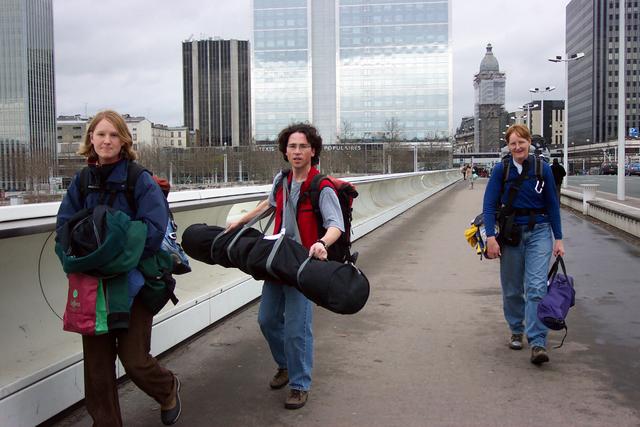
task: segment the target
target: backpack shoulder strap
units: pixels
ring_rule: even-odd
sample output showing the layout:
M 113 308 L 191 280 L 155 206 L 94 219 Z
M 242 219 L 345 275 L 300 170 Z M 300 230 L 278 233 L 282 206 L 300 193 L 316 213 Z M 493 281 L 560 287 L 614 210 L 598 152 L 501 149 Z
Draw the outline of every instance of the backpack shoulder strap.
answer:
M 284 169 L 282 170 L 281 171 L 281 176 L 279 180 L 275 183 L 275 187 L 274 191 L 277 192 L 282 185 L 282 182 L 289 177 L 290 169 Z
M 319 200 L 322 189 L 321 185 L 322 181 L 326 180 L 329 184 L 327 184 L 333 188 L 331 181 L 327 175 L 321 174 L 319 173 L 313 177 L 311 182 L 309 191 L 309 195 L 313 210 L 316 215 L 316 217 L 321 218 L 320 205 Z
M 90 170 L 89 166 L 85 166 L 80 172 L 79 177 L 79 187 L 80 197 L 83 204 L 89 192 L 90 176 Z
M 499 201 L 502 197 L 503 192 L 504 194 L 504 188 L 507 181 L 508 180 L 511 167 L 511 157 L 509 156 L 505 156 L 501 161 L 503 166 L 503 170 L 500 191 L 500 196 Z
M 127 201 L 130 207 L 134 213 L 137 212 L 137 206 L 135 198 L 135 188 L 137 181 L 141 174 L 145 171 L 149 172 L 152 176 L 152 173 L 138 163 L 134 161 L 130 161 L 128 165 L 127 173 L 126 192 Z

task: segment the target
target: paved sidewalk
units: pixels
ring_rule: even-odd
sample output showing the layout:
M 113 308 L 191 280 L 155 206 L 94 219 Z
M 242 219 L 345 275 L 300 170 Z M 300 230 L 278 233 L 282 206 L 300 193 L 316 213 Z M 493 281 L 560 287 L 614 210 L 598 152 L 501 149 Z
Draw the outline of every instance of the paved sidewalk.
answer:
M 276 369 L 256 323 L 256 304 L 166 355 L 161 361 L 181 377 L 183 410 L 178 426 L 439 426 L 639 426 L 637 373 L 625 380 L 625 367 L 637 370 L 637 348 L 628 351 L 621 339 L 617 348 L 620 372 L 612 372 L 605 356 L 594 343 L 609 339 L 578 307 L 570 314 L 572 329 L 563 348 L 550 351 L 551 362 L 538 368 L 529 362 L 529 349 L 514 352 L 507 347 L 508 330 L 502 315 L 497 261 L 479 260 L 463 238 L 463 230 L 479 211 L 486 181 L 481 180 L 469 191 L 466 180 L 436 195 L 357 242 L 356 248 L 360 253 L 358 264 L 366 273 L 372 285 L 372 296 L 363 311 L 353 316 L 340 316 L 316 307 L 314 326 L 316 344 L 313 388 L 307 406 L 294 412 L 282 408 L 286 390 L 271 391 L 267 384 Z M 159 406 L 129 382 L 119 389 L 125 426 L 159 426 Z M 82 407 L 55 425 L 63 426 L 90 425 L 90 420 Z M 640 257 L 639 251 L 620 246 L 620 260 L 628 263 Z M 581 234 L 587 236 L 593 226 L 571 216 L 566 227 L 586 227 Z M 576 251 L 585 242 L 566 238 L 567 251 Z M 624 282 L 632 296 L 623 298 L 635 304 L 638 292 Z M 579 305 L 588 305 L 588 292 L 584 290 Z M 551 344 L 559 343 L 560 334 L 551 334 Z

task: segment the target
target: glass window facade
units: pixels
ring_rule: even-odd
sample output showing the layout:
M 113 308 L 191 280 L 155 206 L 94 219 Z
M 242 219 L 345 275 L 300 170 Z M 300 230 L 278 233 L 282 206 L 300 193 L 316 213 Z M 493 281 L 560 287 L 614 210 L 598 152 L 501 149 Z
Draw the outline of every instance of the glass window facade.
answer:
M 273 141 L 281 129 L 291 122 L 310 120 L 310 75 L 308 9 L 306 0 L 254 0 L 254 91 L 255 137 L 256 141 Z
M 7 190 L 20 190 L 31 188 L 33 184 L 48 182 L 49 174 L 56 171 L 56 141 L 53 45 L 53 17 L 51 0 L 34 0 L 26 2 L 22 0 L 0 0 L 0 188 Z
M 355 138 L 376 139 L 395 134 L 402 140 L 422 140 L 448 137 L 450 125 L 450 86 L 451 72 L 449 38 L 449 9 L 447 1 L 341 0 L 339 8 L 339 29 L 340 123 L 347 123 Z
M 273 140 L 280 129 L 295 120 L 308 120 L 322 124 L 321 132 L 326 140 L 331 140 L 342 127 L 349 128 L 349 139 L 381 139 L 392 133 L 404 140 L 423 140 L 448 137 L 451 126 L 451 56 L 449 34 L 450 9 L 448 0 L 254 0 L 254 79 L 255 135 L 257 141 Z M 331 56 L 324 51 L 329 32 L 335 32 L 335 52 Z M 319 105 L 334 106 L 335 114 L 317 110 Z M 322 56 L 312 51 L 319 47 L 323 49 Z M 336 102 L 315 102 L 330 97 Z M 326 60 L 318 61 L 316 57 L 329 58 L 330 71 Z M 333 90 L 324 87 L 325 82 L 334 86 Z M 319 78 L 323 84 L 316 84 Z

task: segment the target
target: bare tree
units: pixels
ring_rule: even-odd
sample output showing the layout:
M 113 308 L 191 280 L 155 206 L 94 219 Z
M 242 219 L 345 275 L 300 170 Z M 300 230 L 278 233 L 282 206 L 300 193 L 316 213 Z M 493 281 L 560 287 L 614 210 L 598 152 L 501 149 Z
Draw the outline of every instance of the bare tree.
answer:
M 338 135 L 338 140 L 341 142 L 347 143 L 348 142 L 352 142 L 354 135 L 353 125 L 352 124 L 349 120 L 343 119 L 341 123 L 340 133 Z
M 403 128 L 399 120 L 395 115 L 389 119 L 385 121 L 385 129 L 384 136 L 385 140 L 391 143 L 396 143 L 400 141 L 403 132 Z

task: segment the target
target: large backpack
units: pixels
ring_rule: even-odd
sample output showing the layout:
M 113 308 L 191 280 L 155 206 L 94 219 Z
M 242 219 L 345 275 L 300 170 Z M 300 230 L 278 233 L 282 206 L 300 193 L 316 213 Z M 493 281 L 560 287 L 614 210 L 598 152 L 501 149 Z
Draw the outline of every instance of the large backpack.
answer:
M 351 253 L 351 243 L 353 200 L 359 195 L 354 185 L 346 181 L 338 179 L 329 175 L 317 174 L 312 180 L 309 189 L 307 193 L 310 198 L 312 208 L 316 217 L 318 226 L 318 236 L 323 236 L 326 232 L 321 220 L 322 218 L 319 201 L 321 189 L 321 181 L 328 180 L 331 187 L 336 191 L 342 214 L 345 230 L 338 239 L 327 250 L 329 260 L 341 262 L 350 262 L 355 264 L 358 256 L 358 252 Z M 288 169 L 282 172 L 282 179 L 276 186 L 280 185 L 290 172 Z
M 177 226 L 172 213 L 167 204 L 169 216 L 168 222 L 163 240 L 161 245 L 161 249 L 167 252 L 172 256 L 174 262 L 171 274 L 184 274 L 191 271 L 187 256 L 177 240 Z M 135 186 L 139 177 L 144 171 L 148 172 L 159 186 L 166 198 L 169 194 L 170 188 L 169 182 L 156 176 L 137 162 L 130 161 L 127 170 L 127 178 L 125 191 L 125 195 L 130 208 L 133 212 L 137 212 L 137 205 L 135 199 Z M 108 190 L 104 187 L 102 187 L 91 184 L 89 167 L 86 167 L 81 170 L 79 180 L 79 188 L 82 201 L 84 200 L 90 192 L 100 192 L 106 195 L 110 194 L 106 204 L 110 206 L 112 205 L 118 192 L 117 190 Z

